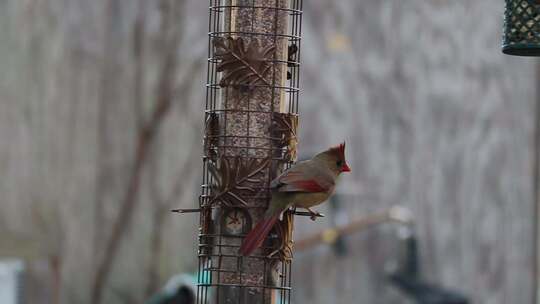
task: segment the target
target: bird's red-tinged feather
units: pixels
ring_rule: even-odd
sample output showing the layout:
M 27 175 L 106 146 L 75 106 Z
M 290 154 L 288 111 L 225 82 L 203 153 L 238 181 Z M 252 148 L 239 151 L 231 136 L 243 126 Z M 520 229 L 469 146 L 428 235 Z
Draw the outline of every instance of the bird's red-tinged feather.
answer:
M 314 180 L 296 180 L 298 181 L 290 182 L 289 185 L 290 185 L 302 192 L 324 192 L 328 190 L 323 187 L 318 183 Z
M 268 218 L 266 218 L 258 222 L 256 226 L 250 231 L 243 241 L 241 246 L 239 250 L 240 254 L 244 256 L 248 256 L 249 255 L 262 244 L 266 237 L 269 233 L 279 217 L 279 212 L 278 214 Z
M 332 181 L 325 181 L 322 176 L 315 177 L 313 174 L 309 174 L 309 172 L 314 170 L 300 164 L 283 173 L 282 175 L 277 178 L 272 182 L 271 186 L 281 192 L 327 192 L 332 186 Z

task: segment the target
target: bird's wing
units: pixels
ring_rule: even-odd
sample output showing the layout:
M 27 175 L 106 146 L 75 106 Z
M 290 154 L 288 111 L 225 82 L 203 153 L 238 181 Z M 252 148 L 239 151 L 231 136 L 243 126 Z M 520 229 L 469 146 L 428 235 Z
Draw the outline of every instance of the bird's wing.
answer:
M 327 173 L 314 167 L 308 161 L 299 163 L 285 171 L 279 176 L 273 180 L 270 187 L 280 192 L 328 192 L 334 185 L 334 179 Z

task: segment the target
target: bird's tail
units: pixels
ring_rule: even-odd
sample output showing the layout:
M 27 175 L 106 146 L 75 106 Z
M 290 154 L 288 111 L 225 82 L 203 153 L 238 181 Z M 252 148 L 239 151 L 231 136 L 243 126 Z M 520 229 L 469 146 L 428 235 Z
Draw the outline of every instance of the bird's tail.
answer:
M 258 222 L 256 226 L 250 231 L 243 241 L 239 251 L 241 255 L 246 256 L 250 255 L 251 253 L 261 245 L 278 219 L 279 217 L 279 212 L 278 214 L 265 218 Z

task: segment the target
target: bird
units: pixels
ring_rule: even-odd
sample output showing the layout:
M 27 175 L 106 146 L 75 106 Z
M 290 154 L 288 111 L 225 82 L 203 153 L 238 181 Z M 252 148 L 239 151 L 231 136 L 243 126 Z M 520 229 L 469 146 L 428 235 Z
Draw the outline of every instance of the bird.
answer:
M 286 210 L 291 206 L 305 208 L 311 215 L 312 221 L 320 214 L 312 210 L 311 208 L 324 202 L 333 194 L 338 176 L 342 173 L 352 171 L 345 160 L 345 141 L 337 146 L 332 147 L 314 156 L 312 159 L 299 162 L 292 166 L 274 179 L 270 184 L 271 198 L 268 208 L 263 217 L 249 233 L 245 237 L 240 247 L 239 252 L 242 256 L 248 256 L 261 245 L 268 234 L 279 218 L 281 213 Z

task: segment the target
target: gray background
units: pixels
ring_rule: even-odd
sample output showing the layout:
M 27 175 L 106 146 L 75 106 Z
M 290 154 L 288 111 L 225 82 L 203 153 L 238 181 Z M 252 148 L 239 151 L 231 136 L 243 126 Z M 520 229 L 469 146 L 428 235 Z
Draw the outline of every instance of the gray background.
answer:
M 179 0 L 0 0 L 0 210 L 0 256 L 21 256 L 29 262 L 31 303 L 89 303 L 93 277 L 118 212 L 135 164 L 136 139 L 163 93 L 173 102 L 163 119 L 142 168 L 140 189 L 106 285 L 104 303 L 141 303 L 174 273 L 196 271 L 196 216 L 174 216 L 167 211 L 172 208 L 196 206 L 202 167 L 200 162 L 207 44 L 207 0 Z M 423 273 L 428 280 L 462 291 L 478 304 L 532 304 L 535 285 L 535 139 L 537 67 L 536 59 L 507 57 L 500 52 L 503 1 L 476 0 L 340 1 L 304 0 L 300 151 L 304 157 L 346 139 L 352 174 L 344 177 L 339 192 L 351 220 L 396 204 L 408 206 L 415 214 L 420 241 Z M 340 259 L 326 246 L 295 254 L 293 303 L 406 303 L 403 297 L 385 281 L 385 265 L 395 258 L 394 228 L 387 225 L 348 237 L 351 255 Z M 304 218 L 297 220 L 295 235 L 297 239 L 330 225 L 328 217 L 314 223 Z

